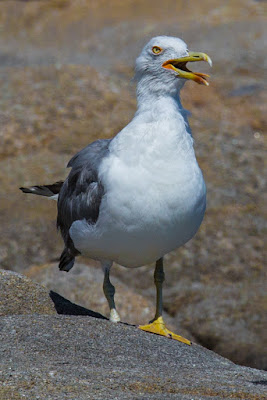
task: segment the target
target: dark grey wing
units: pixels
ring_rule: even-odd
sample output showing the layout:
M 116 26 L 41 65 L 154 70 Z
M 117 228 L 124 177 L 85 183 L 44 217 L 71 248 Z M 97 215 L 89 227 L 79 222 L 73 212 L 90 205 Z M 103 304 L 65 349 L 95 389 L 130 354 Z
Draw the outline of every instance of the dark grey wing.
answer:
M 74 156 L 67 165 L 72 168 L 60 191 L 58 201 L 58 210 L 57 225 L 60 230 L 65 243 L 65 248 L 61 256 L 60 265 L 60 269 L 68 270 L 73 266 L 75 257 L 79 252 L 75 248 L 69 234 L 69 229 L 74 221 L 85 219 L 91 224 L 95 224 L 97 220 L 102 197 L 104 193 L 104 189 L 98 177 L 98 169 L 101 162 L 109 153 L 109 146 L 111 139 L 96 141 L 89 145 Z
M 102 139 L 94 142 L 90 144 L 84 148 L 75 155 L 72 157 L 67 166 L 69 169 L 69 167 L 73 168 L 77 168 L 89 162 L 92 169 L 97 170 L 99 164 L 102 159 L 107 153 L 109 145 L 112 139 Z

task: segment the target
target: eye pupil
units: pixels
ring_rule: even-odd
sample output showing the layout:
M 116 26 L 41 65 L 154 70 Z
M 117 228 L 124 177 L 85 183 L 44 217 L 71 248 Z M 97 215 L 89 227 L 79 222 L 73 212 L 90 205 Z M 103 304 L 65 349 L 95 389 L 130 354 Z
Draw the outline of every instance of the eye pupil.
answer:
M 152 50 L 154 54 L 158 54 L 162 52 L 162 49 L 160 47 L 156 46 L 155 45 L 152 49 Z

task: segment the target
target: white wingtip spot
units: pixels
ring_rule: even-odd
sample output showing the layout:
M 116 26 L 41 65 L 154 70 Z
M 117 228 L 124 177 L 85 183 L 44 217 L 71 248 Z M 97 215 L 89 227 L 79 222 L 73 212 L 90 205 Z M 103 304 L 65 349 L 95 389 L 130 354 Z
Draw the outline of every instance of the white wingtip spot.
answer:
M 48 197 L 50 200 L 58 201 L 58 194 Z

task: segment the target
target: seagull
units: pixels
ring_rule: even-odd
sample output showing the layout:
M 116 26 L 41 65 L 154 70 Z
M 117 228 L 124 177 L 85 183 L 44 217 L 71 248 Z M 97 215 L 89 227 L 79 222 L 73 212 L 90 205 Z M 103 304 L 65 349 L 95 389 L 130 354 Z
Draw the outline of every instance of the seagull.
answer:
M 205 53 L 189 51 L 185 42 L 177 37 L 158 36 L 151 39 L 145 46 L 136 60 L 135 77 L 137 84 L 137 110 L 132 120 L 114 138 L 98 140 L 90 144 L 75 155 L 67 165 L 71 170 L 66 180 L 50 185 L 40 185 L 27 188 L 20 188 L 23 192 L 44 196 L 57 200 L 58 209 L 57 224 L 63 238 L 65 246 L 60 258 L 59 269 L 67 272 L 74 266 L 75 258 L 81 255 L 100 261 L 104 273 L 103 290 L 110 309 L 110 321 L 115 322 L 121 321 L 114 300 L 115 289 L 110 280 L 110 270 L 114 261 L 127 268 L 138 267 L 155 262 L 154 282 L 156 287 L 156 310 L 154 319 L 146 325 L 139 326 L 140 329 L 168 337 L 190 345 L 190 341 L 172 332 L 166 327 L 162 315 L 163 304 L 162 295 L 162 287 L 164 280 L 163 257 L 168 253 L 182 246 L 194 236 L 200 226 L 204 216 L 206 205 L 206 186 L 194 152 L 192 135 L 187 118 L 187 112 L 183 109 L 180 99 L 180 91 L 188 79 L 208 87 L 208 75 L 191 71 L 187 67 L 188 62 L 205 61 L 212 65 L 210 57 Z

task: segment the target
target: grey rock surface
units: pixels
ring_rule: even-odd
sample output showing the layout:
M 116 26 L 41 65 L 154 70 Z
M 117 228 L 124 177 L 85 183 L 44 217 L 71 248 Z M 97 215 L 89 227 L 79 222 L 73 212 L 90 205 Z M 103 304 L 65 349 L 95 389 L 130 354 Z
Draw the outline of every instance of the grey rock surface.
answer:
M 28 315 L 21 316 L 8 316 L 0 318 L 1 330 L 1 380 L 0 399 L 55 400 L 103 400 L 152 399 L 207 400 L 235 399 L 258 400 L 266 399 L 267 372 L 239 366 L 196 344 L 189 346 L 155 335 L 143 332 L 132 326 L 121 324 L 113 324 L 108 321 L 87 317 Z
M 266 284 L 264 281 L 260 282 L 256 282 L 245 285 L 239 282 L 226 283 L 208 284 L 197 282 L 193 283 L 188 280 L 183 279 L 170 291 L 166 290 L 165 303 L 165 308 L 170 314 L 174 316 L 174 325 L 181 327 L 190 333 L 196 342 L 242 365 L 248 365 L 254 368 L 267 369 L 267 347 L 266 324 Z
M 47 289 L 43 286 L 20 274 L 10 271 L 0 270 L 0 316 L 16 314 L 31 314 L 35 313 L 42 314 L 55 314 L 57 313 L 53 302 L 50 297 Z

